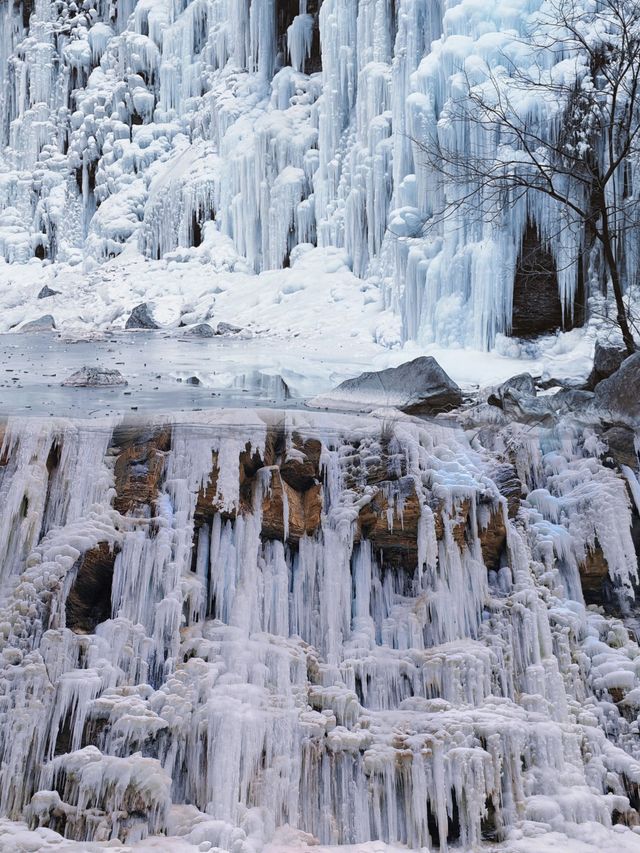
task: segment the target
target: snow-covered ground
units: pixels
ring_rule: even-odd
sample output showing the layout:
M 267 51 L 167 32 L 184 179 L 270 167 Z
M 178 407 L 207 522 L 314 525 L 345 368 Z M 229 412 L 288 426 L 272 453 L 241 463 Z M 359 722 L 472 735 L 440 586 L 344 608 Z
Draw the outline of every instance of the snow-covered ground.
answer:
M 637 853 L 640 849 L 640 834 L 621 826 L 609 831 L 597 823 L 589 822 L 575 826 L 573 835 L 551 831 L 548 825 L 526 822 L 521 830 L 514 831 L 512 840 L 498 844 L 486 844 L 472 848 L 452 847 L 450 853 Z M 30 831 L 25 824 L 0 819 L 0 853 L 93 853 L 107 851 L 118 853 L 220 853 L 208 841 L 196 846 L 176 836 L 164 838 L 154 836 L 131 846 L 112 841 L 108 843 L 90 843 L 69 841 L 53 831 L 45 829 Z M 408 853 L 412 849 L 402 845 L 390 845 L 383 842 L 368 842 L 360 844 L 335 846 L 319 845 L 312 840 L 304 841 L 304 833 L 280 830 L 273 841 L 263 849 L 263 853 Z M 427 847 L 423 849 L 412 853 L 428 853 Z
M 329 390 L 342 381 L 367 370 L 385 369 L 424 354 L 433 356 L 465 391 L 492 384 L 524 371 L 537 376 L 583 380 L 589 372 L 597 325 L 524 344 L 503 337 L 492 352 L 401 342 L 398 317 L 382 304 L 379 289 L 353 276 L 340 249 L 314 249 L 294 255 L 292 268 L 255 274 L 234 269 L 239 261 L 229 241 L 219 238 L 215 265 L 196 262 L 150 261 L 133 252 L 86 272 L 77 266 L 43 264 L 37 260 L 20 267 L 0 262 L 0 405 L 4 413 L 72 414 L 84 416 L 131 409 L 198 408 L 224 403 L 281 402 L 264 383 L 264 377 L 282 377 L 295 403 Z M 125 389 L 83 391 L 58 387 L 69 374 L 85 364 L 119 369 L 130 385 Z M 153 332 L 123 331 L 132 308 L 145 300 L 161 329 Z M 181 325 L 227 323 L 243 329 L 241 333 L 202 339 L 187 338 Z M 22 325 L 51 314 L 57 331 L 20 334 Z M 45 285 L 58 294 L 40 300 L 37 295 Z M 178 384 L 194 375 L 202 384 L 197 387 Z

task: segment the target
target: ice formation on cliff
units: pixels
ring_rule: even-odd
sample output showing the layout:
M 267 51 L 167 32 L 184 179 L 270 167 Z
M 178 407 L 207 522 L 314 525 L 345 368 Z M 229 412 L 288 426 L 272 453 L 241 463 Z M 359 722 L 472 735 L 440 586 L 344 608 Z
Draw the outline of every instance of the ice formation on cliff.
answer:
M 544 0 L 478 3 L 473 0 L 133 0 L 115 4 L 100 0 L 15 0 L 0 9 L 0 257 L 20 265 L 36 257 L 61 266 L 83 262 L 86 270 L 125 251 L 154 261 L 172 254 L 184 263 L 206 261 L 201 251 L 219 234 L 230 237 L 239 255 L 239 269 L 257 271 L 289 267 L 309 245 L 344 248 L 354 274 L 378 286 L 382 303 L 402 317 L 403 337 L 427 344 L 488 346 L 510 324 L 514 271 L 528 220 L 532 221 L 544 240 L 553 235 L 558 210 L 538 198 L 518 206 L 496 232 L 488 223 L 453 220 L 428 239 L 419 236 L 420 224 L 437 206 L 438 184 L 413 141 L 426 138 L 446 112 L 448 98 L 459 89 L 461 70 L 480 75 L 482 62 L 499 69 L 505 57 L 525 68 L 531 57 L 518 39 L 527 37 Z M 570 313 L 576 291 L 576 265 L 567 261 L 573 247 L 553 239 L 563 303 Z M 526 105 L 550 134 L 557 127 L 559 106 L 532 100 Z M 454 134 L 455 149 L 470 145 L 481 129 L 442 122 L 438 132 Z M 549 65 L 560 58 L 549 50 L 537 59 Z
M 620 620 L 584 605 L 580 572 L 599 559 L 612 600 L 624 611 L 633 598 L 638 566 L 630 531 L 640 483 L 630 467 L 620 475 L 600 461 L 607 448 L 587 430 L 532 431 L 508 426 L 483 445 L 478 432 L 399 417 L 396 421 L 248 410 L 143 424 L 17 420 L 7 423 L 0 453 L 0 648 L 0 808 L 5 818 L 30 824 L 0 822 L 0 837 L 59 838 L 57 832 L 78 843 L 116 838 L 133 847 L 148 835 L 168 835 L 168 850 L 219 848 L 240 853 L 262 850 L 276 831 L 329 844 L 359 844 L 375 839 L 419 849 L 446 848 L 547 834 L 607 840 L 623 851 L 640 843 L 633 830 L 639 802 L 640 649 Z

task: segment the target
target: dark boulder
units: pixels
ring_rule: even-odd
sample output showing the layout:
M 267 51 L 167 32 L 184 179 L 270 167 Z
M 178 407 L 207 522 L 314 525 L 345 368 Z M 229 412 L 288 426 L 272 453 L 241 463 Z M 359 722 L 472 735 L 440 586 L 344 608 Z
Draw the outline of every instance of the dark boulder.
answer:
M 612 346 L 601 345 L 598 341 L 595 348 L 594 361 L 592 371 L 587 381 L 587 388 L 593 390 L 599 382 L 609 377 L 618 370 L 628 355 L 625 349 Z
M 210 338 L 215 336 L 215 332 L 209 324 L 205 323 L 202 323 L 188 328 L 181 333 L 186 337 L 205 338 Z
M 133 309 L 125 325 L 125 329 L 141 329 L 152 330 L 160 328 L 151 315 L 150 309 L 148 303 L 141 303 Z
M 53 290 L 46 285 L 38 292 L 37 299 L 42 299 L 52 297 L 56 295 L 59 295 L 60 291 Z
M 595 405 L 601 417 L 616 423 L 624 423 L 636 426 L 640 424 L 640 352 L 625 359 L 619 369 L 608 378 L 601 381 L 595 389 Z
M 391 406 L 410 414 L 419 415 L 450 411 L 462 403 L 462 392 L 433 357 L 420 357 L 398 367 L 375 372 L 368 372 L 342 383 L 333 391 L 314 399 L 310 405 L 318 407 L 346 407 L 351 409 L 368 410 L 379 407 Z
M 504 399 L 513 392 L 524 395 L 534 397 L 536 396 L 536 386 L 535 381 L 529 373 L 523 373 L 510 378 L 503 383 L 488 397 L 488 404 L 503 408 Z
M 632 429 L 622 426 L 613 426 L 606 430 L 601 437 L 607 444 L 607 451 L 604 457 L 609 459 L 617 466 L 626 465 L 634 471 L 638 465 L 638 455 L 635 445 L 635 434 Z

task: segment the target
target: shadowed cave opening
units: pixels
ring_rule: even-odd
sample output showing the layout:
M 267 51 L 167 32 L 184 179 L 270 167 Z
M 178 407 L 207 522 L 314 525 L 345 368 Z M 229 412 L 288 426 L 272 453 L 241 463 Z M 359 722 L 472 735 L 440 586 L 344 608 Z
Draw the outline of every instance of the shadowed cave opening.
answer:
M 283 64 L 288 64 L 288 43 L 287 32 L 294 20 L 300 13 L 300 0 L 277 0 L 276 7 L 277 52 L 283 57 Z M 322 64 L 319 19 L 319 12 L 322 0 L 307 0 L 306 7 L 306 13 L 312 16 L 313 22 L 312 40 L 310 54 L 306 57 L 303 70 L 308 75 L 322 70 Z
M 522 247 L 514 281 L 511 336 L 522 338 L 533 338 L 560 330 L 567 331 L 583 323 L 584 313 L 582 308 L 584 287 L 581 265 L 579 265 L 578 284 L 573 315 L 564 315 L 558 287 L 558 271 L 552 254 L 542 241 L 536 226 L 529 220 L 523 238 Z

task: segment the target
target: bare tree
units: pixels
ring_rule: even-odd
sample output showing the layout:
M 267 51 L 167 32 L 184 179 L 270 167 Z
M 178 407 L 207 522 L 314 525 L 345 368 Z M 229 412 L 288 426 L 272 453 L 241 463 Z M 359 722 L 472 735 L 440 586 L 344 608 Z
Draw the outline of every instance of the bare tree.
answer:
M 578 255 L 589 254 L 601 261 L 606 288 L 610 287 L 616 306 L 616 319 L 628 353 L 636 351 L 629 308 L 625 301 L 632 265 L 625 253 L 640 245 L 640 187 L 634 185 L 640 178 L 640 3 L 636 0 L 545 0 L 527 37 L 516 43 L 530 58 L 529 66 L 502 52 L 499 64 L 465 65 L 452 96 L 434 131 L 412 142 L 443 187 L 441 202 L 424 225 L 427 231 L 461 213 L 500 225 L 515 206 L 542 194 L 557 208 L 557 237 L 563 229 L 570 231 L 575 243 L 575 267 L 579 262 Z M 450 141 L 457 124 L 461 136 L 471 127 L 480 132 L 461 146 Z M 537 112 L 531 109 L 532 102 L 543 106 Z

